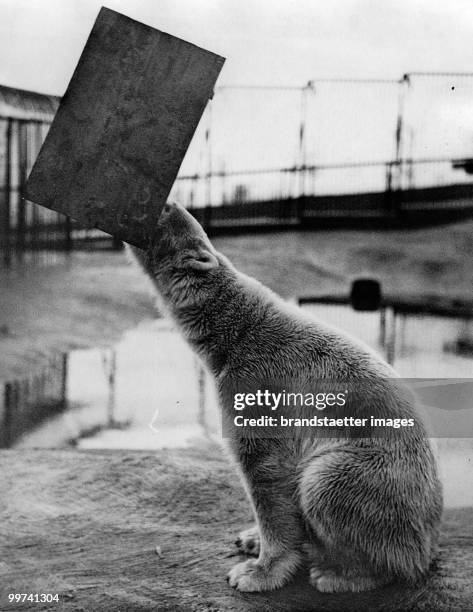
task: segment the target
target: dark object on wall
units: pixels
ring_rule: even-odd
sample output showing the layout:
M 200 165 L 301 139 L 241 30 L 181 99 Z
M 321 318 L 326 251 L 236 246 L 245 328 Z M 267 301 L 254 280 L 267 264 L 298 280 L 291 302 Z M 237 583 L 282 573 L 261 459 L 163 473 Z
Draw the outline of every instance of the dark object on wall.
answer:
M 359 311 L 375 311 L 379 309 L 381 304 L 381 287 L 378 281 L 371 279 L 357 279 L 352 284 L 350 296 L 350 301 L 353 309 Z
M 137 246 L 146 245 L 168 195 L 200 118 L 213 91 L 214 85 L 223 64 L 224 58 L 167 34 L 151 28 L 106 8 L 102 7 L 27 184 L 27 197 L 32 201 L 68 215 L 88 228 L 96 227 Z

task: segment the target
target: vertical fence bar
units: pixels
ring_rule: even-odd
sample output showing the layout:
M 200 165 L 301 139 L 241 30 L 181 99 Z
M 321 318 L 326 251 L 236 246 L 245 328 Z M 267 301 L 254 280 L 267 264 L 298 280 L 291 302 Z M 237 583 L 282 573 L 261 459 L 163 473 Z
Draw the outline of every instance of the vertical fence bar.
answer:
M 40 242 L 41 230 L 41 221 L 39 207 L 33 203 L 29 203 L 31 210 L 31 246 L 33 250 L 37 250 Z M 42 142 L 42 124 L 38 122 L 31 126 L 32 133 L 30 139 L 29 156 L 30 166 L 32 166 L 40 149 Z
M 307 87 L 303 87 L 301 91 L 300 111 L 299 138 L 299 192 L 297 195 L 300 197 L 305 195 L 305 169 L 307 164 L 306 137 L 307 106 Z
M 4 448 L 8 448 L 11 444 L 12 432 L 12 406 L 13 392 L 11 383 L 6 383 L 4 386 L 4 412 L 3 427 L 2 444 Z
M 64 234 L 65 250 L 68 252 L 72 251 L 73 247 L 72 226 L 72 222 L 70 216 L 64 216 Z
M 385 347 L 386 343 L 386 306 L 381 305 L 379 312 L 380 316 L 379 323 L 379 333 L 378 342 L 381 347 Z
M 108 351 L 108 361 L 105 353 L 103 358 L 104 364 L 108 367 L 107 378 L 108 387 L 107 410 L 108 427 L 112 427 L 116 424 L 115 417 L 116 393 L 116 380 L 117 358 L 117 353 L 115 348 L 113 348 Z
M 5 164 L 4 200 L 4 212 L 2 221 L 3 231 L 4 232 L 3 261 L 6 268 L 11 267 L 11 261 L 12 255 L 11 248 L 11 166 L 12 144 L 12 120 L 9 118 L 7 122 L 6 139 Z
M 300 112 L 299 137 L 299 170 L 300 174 L 299 185 L 299 197 L 303 197 L 306 196 L 307 184 L 307 167 L 308 163 L 307 156 L 307 141 L 308 119 L 308 105 L 310 93 L 315 93 L 314 83 L 312 81 L 308 81 L 306 85 L 301 90 Z
M 206 395 L 205 374 L 205 370 L 200 361 L 197 361 L 197 374 L 198 396 L 198 421 L 204 431 L 207 432 L 206 413 Z
M 26 217 L 26 209 L 24 195 L 25 195 L 26 175 L 27 173 L 26 168 L 27 164 L 26 151 L 26 123 L 23 121 L 18 121 L 18 197 L 17 220 L 17 238 L 16 242 L 19 256 L 22 257 L 24 253 L 25 249 Z
M 68 375 L 69 357 L 67 352 L 62 355 L 62 362 L 61 381 L 60 400 L 62 405 L 62 409 L 65 409 L 67 406 L 67 402 L 68 396 L 67 392 L 68 384 Z
M 213 166 L 212 153 L 212 100 L 209 100 L 208 105 L 208 126 L 206 131 L 205 138 L 207 149 L 207 160 L 208 164 L 207 171 L 207 206 L 212 206 L 212 170 Z
M 394 308 L 390 307 L 385 314 L 389 314 L 389 318 L 387 318 L 386 332 L 386 342 L 385 346 L 386 356 L 386 360 L 390 365 L 394 365 L 395 358 L 396 354 L 396 325 L 397 321 L 396 312 Z
M 398 106 L 398 110 L 395 133 L 395 158 L 393 168 L 395 168 L 395 177 L 394 190 L 396 193 L 393 203 L 396 217 L 400 217 L 402 210 L 402 200 L 401 195 L 403 187 L 404 161 L 405 136 L 404 123 L 404 113 L 406 97 L 410 82 L 408 74 L 404 74 L 399 83 Z

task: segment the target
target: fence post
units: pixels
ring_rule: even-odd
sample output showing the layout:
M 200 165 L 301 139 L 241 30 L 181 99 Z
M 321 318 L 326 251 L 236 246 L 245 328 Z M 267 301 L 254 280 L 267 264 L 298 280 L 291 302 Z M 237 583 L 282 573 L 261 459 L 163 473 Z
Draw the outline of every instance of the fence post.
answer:
M 3 447 L 7 448 L 11 445 L 12 439 L 12 400 L 13 396 L 12 387 L 12 383 L 5 383 L 4 388 L 4 409 L 3 432 L 3 436 L 2 443 Z
M 38 250 L 38 244 L 41 238 L 41 216 L 39 207 L 35 203 L 30 203 L 31 211 L 31 222 L 30 226 L 31 240 L 31 248 L 34 252 Z M 42 145 L 42 122 L 39 121 L 30 127 L 35 129 L 32 136 L 30 136 L 29 145 L 29 163 L 33 164 Z
M 112 348 L 103 352 L 102 357 L 104 367 L 108 386 L 107 409 L 107 418 L 108 426 L 113 428 L 116 423 L 115 416 L 116 390 L 116 380 L 117 358 L 116 348 Z
M 17 246 L 20 257 L 22 256 L 25 249 L 26 227 L 26 209 L 25 192 L 27 169 L 27 143 L 26 130 L 27 126 L 24 121 L 18 121 L 18 165 L 19 171 L 18 175 L 19 183 L 19 194 L 17 216 Z
M 6 140 L 5 163 L 5 177 L 4 192 L 3 213 L 1 221 L 2 225 L 2 232 L 3 242 L 2 246 L 3 250 L 3 261 L 6 268 L 11 267 L 11 229 L 10 225 L 11 221 L 11 179 L 12 129 L 12 118 L 7 119 Z
M 65 409 L 67 404 L 67 393 L 68 371 L 68 365 L 69 357 L 67 352 L 62 355 L 62 361 L 61 384 L 61 397 L 62 409 Z
M 386 163 L 386 175 L 385 198 L 385 209 L 388 220 L 392 219 L 396 215 L 394 203 L 393 186 L 393 167 L 396 162 L 390 161 Z
M 402 214 L 402 196 L 403 182 L 404 160 L 404 153 L 403 149 L 404 143 L 404 119 L 405 99 L 410 83 L 409 74 L 405 73 L 399 82 L 399 88 L 398 107 L 395 134 L 395 160 L 394 164 L 396 168 L 396 183 L 393 191 L 392 186 L 392 165 L 391 168 L 391 208 L 394 215 L 399 220 Z
M 204 431 L 207 432 L 206 416 L 206 396 L 205 375 L 205 371 L 203 366 L 200 361 L 196 360 L 197 369 L 198 387 L 198 421 Z
M 307 196 L 302 196 L 297 199 L 296 203 L 297 209 L 297 215 L 298 221 L 300 226 L 304 226 L 305 215 L 305 211 Z
M 206 232 L 210 233 L 211 228 L 212 214 L 212 206 L 209 204 L 204 208 L 203 226 Z
M 386 360 L 390 365 L 394 365 L 396 349 L 396 310 L 392 307 L 387 310 L 390 315 L 388 319 L 390 326 L 387 330 L 385 347 L 386 353 Z
M 207 109 L 208 115 L 208 123 L 207 128 L 205 133 L 205 137 L 207 148 L 208 157 L 207 188 L 207 204 L 209 207 L 212 203 L 212 174 L 213 170 L 212 149 L 212 102 L 211 98 L 208 103 Z
M 65 248 L 67 252 L 68 252 L 72 251 L 73 247 L 72 228 L 72 224 L 71 219 L 68 215 L 67 217 L 66 215 L 64 224 L 65 238 Z
M 299 135 L 299 171 L 300 169 L 299 197 L 304 197 L 306 194 L 306 183 L 307 161 L 307 148 L 306 144 L 307 122 L 307 113 L 308 97 L 309 93 L 315 93 L 314 81 L 309 81 L 301 88 L 300 112 Z

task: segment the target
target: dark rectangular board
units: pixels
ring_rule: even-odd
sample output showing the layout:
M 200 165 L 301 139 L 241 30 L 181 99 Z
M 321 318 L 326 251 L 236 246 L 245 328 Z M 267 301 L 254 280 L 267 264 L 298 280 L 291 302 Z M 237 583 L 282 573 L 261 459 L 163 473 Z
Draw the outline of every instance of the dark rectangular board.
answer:
M 78 221 L 83 227 L 100 229 L 120 239 L 140 247 L 147 245 L 204 109 L 213 94 L 214 85 L 225 60 L 220 56 L 138 22 L 109 9 L 101 8 L 80 59 L 27 182 L 26 195 L 29 200 L 65 214 Z

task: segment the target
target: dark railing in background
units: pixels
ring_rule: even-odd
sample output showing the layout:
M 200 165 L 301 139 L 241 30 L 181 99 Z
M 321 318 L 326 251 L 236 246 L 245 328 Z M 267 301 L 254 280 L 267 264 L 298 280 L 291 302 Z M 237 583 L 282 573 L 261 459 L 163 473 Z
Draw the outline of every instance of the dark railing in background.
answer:
M 298 305 L 309 310 L 320 320 L 342 329 L 363 341 L 382 354 L 389 364 L 405 369 L 400 371 L 401 375 L 412 377 L 426 376 L 446 378 L 454 376 L 470 376 L 473 359 L 473 311 L 471 303 L 456 303 L 446 299 L 433 303 L 421 298 L 400 298 L 396 296 L 382 296 L 380 292 L 376 297 L 378 302 L 370 304 L 370 295 L 354 296 L 353 287 L 351 295 L 335 295 L 301 296 L 298 300 Z M 411 359 L 416 353 L 418 356 L 417 360 Z M 371 281 L 375 286 L 377 281 Z M 366 279 L 360 282 L 366 283 Z
M 28 377 L 7 382 L 0 384 L 0 448 L 7 448 L 24 433 L 51 415 L 66 409 L 67 405 L 67 388 L 68 354 L 57 354 L 50 358 L 46 364 L 36 372 Z
M 296 197 L 261 199 L 228 203 L 220 206 L 187 207 L 202 224 L 209 234 L 256 229 L 286 228 L 305 229 L 347 227 L 390 227 L 410 225 L 426 225 L 435 223 L 446 222 L 473 216 L 473 182 L 420 188 L 400 189 L 396 190 L 387 188 L 383 191 L 326 195 L 303 195 Z M 317 168 L 295 169 L 296 174 L 300 172 L 308 173 L 317 172 Z M 390 171 L 391 161 L 383 165 L 387 175 Z M 422 160 L 411 164 L 424 164 Z M 440 161 L 431 163 L 445 163 L 445 159 Z M 448 164 L 453 164 L 455 160 L 449 160 Z M 374 163 L 365 165 L 373 168 Z M 455 163 L 464 163 L 463 159 Z M 284 168 L 283 172 L 290 172 Z M 359 168 L 366 167 L 360 164 Z
M 51 253 L 49 257 L 40 259 L 54 259 L 54 255 L 51 251 L 69 251 L 76 247 L 82 247 L 92 243 L 96 246 L 103 245 L 113 245 L 113 241 L 105 234 L 96 230 L 85 230 L 77 226 L 67 217 L 26 200 L 24 196 L 26 180 L 47 133 L 59 103 L 59 98 L 0 86 L 0 265 L 8 267 L 15 261 L 36 252 Z
M 406 223 L 434 223 L 473 215 L 473 115 L 472 111 L 473 75 L 461 73 L 410 73 L 397 80 L 383 79 L 314 79 L 302 87 L 235 86 L 218 88 L 197 132 L 171 194 L 203 222 L 210 233 L 277 227 L 324 227 Z
M 228 86 L 218 88 L 200 123 L 170 196 L 186 206 L 204 225 L 209 233 L 278 228 L 348 227 L 442 222 L 473 215 L 473 75 L 460 73 L 410 73 L 399 79 L 313 79 L 302 87 Z M 7 266 L 33 252 L 117 246 L 110 237 L 97 230 L 83 230 L 64 216 L 26 201 L 23 196 L 26 179 L 58 106 L 60 99 L 0 86 L 0 262 Z

